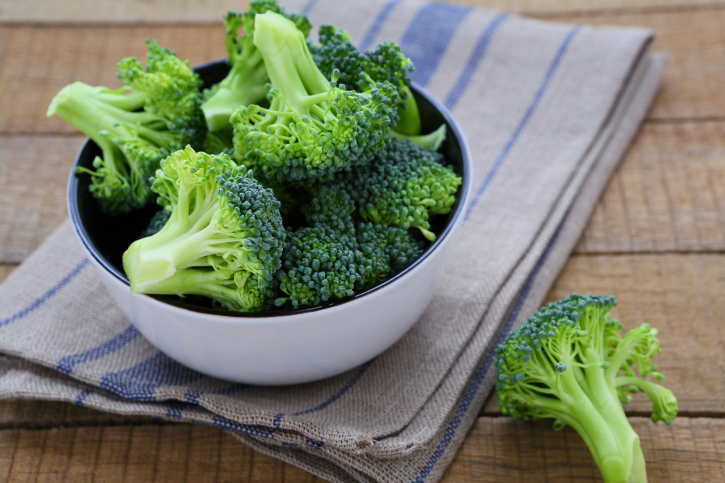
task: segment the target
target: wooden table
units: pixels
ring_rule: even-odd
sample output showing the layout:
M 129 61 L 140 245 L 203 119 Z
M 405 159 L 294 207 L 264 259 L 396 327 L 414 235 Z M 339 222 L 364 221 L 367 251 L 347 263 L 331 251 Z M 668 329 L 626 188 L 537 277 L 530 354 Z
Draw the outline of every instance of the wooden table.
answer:
M 647 322 L 660 329 L 662 351 L 658 363 L 679 400 L 680 416 L 670 427 L 649 422 L 649 402 L 639 397 L 627 407 L 633 426 L 641 436 L 650 482 L 725 482 L 725 169 L 725 1 L 651 0 L 458 0 L 467 3 L 517 11 L 547 20 L 596 24 L 643 25 L 657 33 L 656 48 L 671 57 L 663 85 L 645 124 L 609 185 L 574 253 L 547 298 L 556 299 L 571 293 L 613 293 L 620 301 L 615 313 L 626 328 Z M 243 7 L 244 1 L 186 2 L 172 11 L 160 1 L 95 2 L 80 0 L 1 0 L 0 7 L 0 280 L 4 279 L 66 216 L 64 192 L 68 169 L 83 139 L 70 125 L 44 116 L 50 99 L 63 86 L 77 79 L 96 85 L 114 85 L 115 63 L 124 56 L 144 54 L 143 38 L 154 38 L 196 63 L 225 56 L 219 13 Z M 152 419 L 120 417 L 62 403 L 29 401 L 0 401 L 0 481 L 257 481 L 306 482 L 319 480 L 302 471 L 250 450 L 220 430 L 200 426 L 165 424 Z M 574 431 L 553 432 L 548 423 L 529 424 L 502 417 L 492 396 L 444 478 L 444 482 L 602 481 L 586 447 Z

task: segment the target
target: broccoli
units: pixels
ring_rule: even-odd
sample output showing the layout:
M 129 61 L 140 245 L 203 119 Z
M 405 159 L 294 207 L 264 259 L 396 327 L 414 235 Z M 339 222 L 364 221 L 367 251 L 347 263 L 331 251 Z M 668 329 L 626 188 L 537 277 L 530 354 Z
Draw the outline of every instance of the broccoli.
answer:
M 53 99 L 48 110 L 48 117 L 57 114 L 91 138 L 102 149 L 102 157 L 96 157 L 92 164 L 96 171 L 82 168 L 76 170 L 92 175 L 91 191 L 106 212 L 113 214 L 130 211 L 147 203 L 152 196 L 148 180 L 158 167 L 159 161 L 172 152 L 189 144 L 197 149 L 203 145 L 206 127 L 200 106 L 201 100 L 199 89 L 202 81 L 186 62 L 179 60 L 173 52 L 160 46 L 155 42 L 147 41 L 148 52 L 146 69 L 136 58 L 123 59 L 118 65 L 118 76 L 127 86 L 117 90 L 91 86 L 81 82 L 75 82 L 63 88 Z
M 234 105 L 245 106 L 262 102 L 266 96 L 266 83 L 270 81 L 261 55 L 253 42 L 255 16 L 270 11 L 280 14 L 291 20 L 306 37 L 312 28 L 306 16 L 288 13 L 274 0 L 254 0 L 249 5 L 248 11 L 244 13 L 228 12 L 224 17 L 224 25 L 227 51 L 229 58 L 230 72 L 223 80 L 204 93 L 205 98 L 202 107 L 209 131 L 214 132 L 231 127 L 229 120 Z M 244 31 L 244 36 L 238 37 L 240 26 Z
M 302 207 L 302 211 L 305 215 L 309 224 L 330 220 L 345 219 L 353 214 L 356 209 L 356 205 L 349 193 L 338 184 L 330 184 L 325 183 L 311 187 L 311 199 L 309 203 Z
M 338 177 L 337 183 L 342 184 L 359 206 L 360 215 L 366 220 L 407 229 L 411 227 L 417 228 L 430 241 L 435 240 L 435 234 L 430 231 L 429 215 L 434 214 L 448 214 L 456 200 L 456 195 L 462 179 L 448 166 L 442 165 L 443 157 L 439 153 L 422 147 L 407 140 L 392 140 L 378 156 L 372 161 L 370 166 Z
M 638 436 L 631 427 L 621 405 L 628 400 L 627 392 L 637 389 L 646 392 L 653 402 L 652 420 L 670 424 L 677 414 L 677 402 L 672 392 L 657 384 L 643 379 L 649 375 L 663 381 L 652 361 L 654 354 L 660 352 L 657 331 L 646 324 L 630 331 L 623 338 L 618 334 L 622 326 L 610 317 L 609 311 L 617 304 L 612 296 L 585 296 L 573 295 L 542 308 L 508 336 L 505 342 L 497 347 L 495 354 L 498 377 L 496 384 L 499 403 L 503 413 L 529 420 L 553 418 L 555 430 L 569 425 L 581 435 L 589 448 L 602 474 L 605 483 L 646 482 L 645 464 Z M 634 373 L 632 366 L 636 367 L 639 377 Z
M 374 84 L 371 79 L 365 92 L 350 91 L 337 86 L 337 70 L 329 80 L 319 70 L 312 59 L 303 34 L 293 22 L 276 13 L 269 12 L 255 16 L 254 42 L 261 54 L 271 81 L 271 87 L 268 93 L 269 109 L 254 105 L 236 108 L 231 117 L 234 133 L 235 158 L 261 176 L 278 181 L 312 181 L 325 178 L 330 179 L 335 172 L 368 164 L 372 158 L 389 140 L 389 128 L 397 118 L 396 108 L 398 100 L 396 88 L 388 82 Z
M 225 154 L 214 156 L 188 148 L 174 153 L 162 161 L 153 180 L 152 190 L 159 195 L 159 202 L 172 213 L 163 228 L 152 236 L 135 241 L 123 255 L 123 267 L 129 279 L 131 292 L 154 294 L 192 294 L 210 297 L 228 309 L 238 311 L 256 311 L 262 309 L 275 272 L 280 268 L 285 234 L 279 210 L 279 203 L 274 197 L 271 190 L 263 188 L 246 168 L 239 167 Z
M 446 139 L 447 129 L 446 123 L 441 125 L 441 126 L 431 133 L 423 135 L 411 135 L 403 134 L 395 130 L 391 130 L 391 137 L 395 139 L 404 140 L 408 140 L 425 148 L 437 151 Z
M 352 218 L 321 217 L 310 227 L 305 227 L 295 230 L 288 229 L 288 236 L 283 255 L 283 266 L 277 275 L 280 282 L 280 289 L 289 297 L 279 297 L 274 304 L 280 306 L 289 300 L 294 307 L 317 305 L 323 302 L 352 296 L 357 291 L 368 289 L 390 276 L 401 271 L 415 260 L 423 251 L 421 243 L 413 238 L 407 231 L 393 227 L 363 223 L 356 228 Z
M 399 119 L 392 129 L 403 135 L 415 136 L 420 133 L 421 121 L 416 102 L 411 92 L 409 75 L 414 69 L 412 61 L 403 55 L 398 45 L 392 42 L 384 42 L 378 45 L 375 50 L 362 53 L 357 50 L 347 32 L 332 25 L 320 25 L 319 34 L 319 46 L 310 41 L 309 45 L 312 56 L 324 76 L 330 77 L 336 68 L 340 73 L 338 82 L 347 88 L 359 91 L 365 91 L 370 77 L 375 82 L 387 81 L 398 88 L 400 100 L 397 111 Z

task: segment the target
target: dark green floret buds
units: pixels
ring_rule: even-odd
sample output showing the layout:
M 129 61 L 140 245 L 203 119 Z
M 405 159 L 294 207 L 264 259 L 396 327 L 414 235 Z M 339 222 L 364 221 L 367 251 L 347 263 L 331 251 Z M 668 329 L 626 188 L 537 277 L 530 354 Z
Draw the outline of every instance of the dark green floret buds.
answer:
M 166 223 L 155 235 L 135 241 L 123 255 L 123 265 L 130 282 L 131 292 L 153 294 L 191 294 L 209 297 L 229 310 L 250 312 L 262 310 L 275 273 L 280 267 L 285 235 L 279 210 L 280 203 L 274 198 L 272 190 L 263 188 L 246 168 L 238 167 L 224 154 L 213 156 L 188 148 L 174 153 L 163 161 L 153 180 L 152 190 L 159 195 L 159 202 L 171 213 Z
M 569 425 L 582 436 L 601 472 L 605 483 L 638 483 L 647 481 L 645 463 L 638 436 L 631 427 L 622 407 L 630 398 L 629 393 L 644 391 L 653 402 L 652 421 L 670 424 L 677 414 L 677 401 L 671 391 L 645 378 L 650 375 L 656 380 L 664 379 L 652 363 L 653 356 L 660 352 L 657 331 L 646 324 L 629 331 L 623 338 L 620 334 L 621 326 L 608 312 L 617 304 L 612 296 L 583 296 L 573 295 L 542 308 L 508 336 L 505 342 L 496 348 L 497 394 L 502 413 L 532 421 L 552 417 L 555 429 Z
M 392 140 L 372 162 L 368 168 L 358 170 L 348 176 L 345 181 L 349 187 L 349 191 L 353 199 L 358 203 L 360 214 L 364 219 L 377 224 L 385 224 L 405 229 L 416 228 L 430 241 L 435 240 L 435 235 L 430 229 L 429 216 L 436 214 L 448 214 L 455 203 L 457 193 L 462 181 L 452 168 L 443 164 L 443 158 L 439 153 L 422 147 L 407 140 Z

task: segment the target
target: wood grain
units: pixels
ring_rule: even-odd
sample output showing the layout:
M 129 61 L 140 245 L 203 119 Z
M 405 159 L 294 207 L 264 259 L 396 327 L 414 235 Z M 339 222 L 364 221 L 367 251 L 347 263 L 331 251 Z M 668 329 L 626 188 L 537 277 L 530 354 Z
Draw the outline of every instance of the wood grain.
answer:
M 602 482 L 601 477 L 586 446 L 576 432 L 568 428 L 560 432 L 553 431 L 547 422 L 530 423 L 503 418 L 482 417 L 478 419 L 443 479 L 443 483 L 462 482 L 515 482 L 538 483 L 550 482 L 565 483 Z M 648 480 L 652 482 L 721 482 L 725 473 L 725 460 L 722 455 L 725 448 L 725 420 L 708 418 L 678 419 L 670 426 L 653 424 L 646 418 L 630 418 L 630 422 L 640 437 L 641 445 L 647 464 Z
M 161 44 L 175 50 L 179 56 L 195 64 L 226 57 L 221 25 L 192 25 L 172 26 L 156 25 L 88 26 L 0 25 L 0 59 L 4 67 L 0 72 L 0 88 L 4 94 L 0 99 L 0 108 L 4 114 L 0 120 L 0 133 L 76 133 L 75 129 L 56 117 L 47 119 L 45 115 L 51 99 L 64 86 L 76 80 L 115 88 L 121 84 L 115 77 L 115 64 L 124 57 L 145 55 L 144 38 L 158 39 Z M 652 28 L 657 34 L 656 48 L 668 54 L 672 63 L 649 118 L 660 120 L 669 119 L 725 117 L 725 91 L 721 87 L 725 81 L 725 64 L 720 61 L 725 55 L 725 9 L 696 9 L 635 15 L 598 15 L 560 16 L 556 20 L 596 24 L 641 25 Z
M 202 481 L 207 482 L 235 481 L 258 482 L 310 483 L 323 481 L 303 471 L 249 449 L 227 434 L 215 428 L 185 425 L 138 425 L 140 426 L 56 428 L 42 430 L 14 429 L 0 431 L 0 477 L 5 481 L 57 481 L 152 482 Z M 529 423 L 498 417 L 481 417 L 476 421 L 442 482 L 601 482 L 599 472 L 585 444 L 573 430 L 553 431 L 547 422 Z M 718 482 L 725 473 L 725 420 L 710 418 L 685 418 L 676 420 L 671 426 L 655 425 L 645 418 L 630 418 L 633 428 L 640 436 L 650 482 Z
M 242 10 L 249 0 L 237 0 L 185 1 L 182 7 L 170 8 L 163 2 L 150 2 L 142 0 L 130 0 L 110 2 L 97 2 L 89 0 L 76 0 L 61 2 L 50 0 L 36 0 L 32 2 L 13 2 L 8 0 L 0 4 L 0 18 L 2 22 L 25 23 L 102 23 L 114 24 L 135 23 L 197 23 L 218 22 L 224 12 L 231 10 Z M 488 8 L 500 9 L 520 13 L 539 15 L 554 15 L 569 12 L 603 12 L 630 13 L 634 11 L 653 11 L 690 9 L 694 7 L 710 7 L 724 4 L 720 1 L 695 0 L 534 0 L 454 0 L 452 3 Z M 306 5 L 305 1 L 296 3 Z M 282 1 L 283 5 L 289 3 Z
M 574 253 L 618 253 L 680 251 L 725 251 L 725 123 L 718 121 L 701 122 L 649 123 L 644 125 L 595 209 Z

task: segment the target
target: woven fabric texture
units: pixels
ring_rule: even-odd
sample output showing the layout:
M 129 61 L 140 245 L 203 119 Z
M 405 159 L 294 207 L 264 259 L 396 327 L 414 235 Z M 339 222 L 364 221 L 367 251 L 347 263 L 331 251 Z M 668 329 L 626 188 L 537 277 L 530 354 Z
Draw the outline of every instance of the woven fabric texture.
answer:
M 330 22 L 348 31 L 361 49 L 369 49 L 385 39 L 397 42 L 417 66 L 411 78 L 446 104 L 462 127 L 473 154 L 474 180 L 465 220 L 437 294 L 419 321 L 398 343 L 369 363 L 327 380 L 290 387 L 262 387 L 231 383 L 207 377 L 176 363 L 149 344 L 114 305 L 82 251 L 67 221 L 0 286 L 0 379 L 0 397 L 62 400 L 122 414 L 146 414 L 169 420 L 218 426 L 260 451 L 288 461 L 331 481 L 437 481 L 453 458 L 492 386 L 494 374 L 492 348 L 538 307 L 578 239 L 595 204 L 647 112 L 660 81 L 665 59 L 651 52 L 652 32 L 636 28 L 592 27 L 543 22 L 502 13 L 445 4 L 394 0 L 361 2 L 328 0 L 286 1 L 287 9 L 308 14 L 314 26 Z

